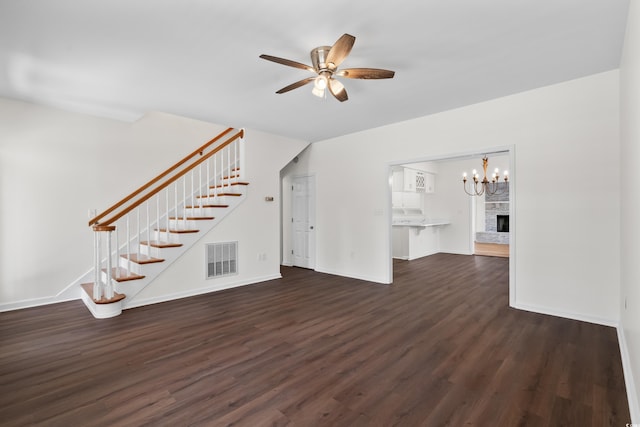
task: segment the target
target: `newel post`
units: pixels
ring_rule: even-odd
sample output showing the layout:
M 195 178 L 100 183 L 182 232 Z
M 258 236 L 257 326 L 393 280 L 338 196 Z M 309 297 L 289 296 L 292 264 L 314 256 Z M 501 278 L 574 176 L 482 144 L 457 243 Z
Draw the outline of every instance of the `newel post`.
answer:
M 96 302 L 106 299 L 110 299 L 114 297 L 114 290 L 112 280 L 112 251 L 111 238 L 112 232 L 116 230 L 116 226 L 110 226 L 97 224 L 92 227 L 94 234 L 94 274 L 93 299 Z M 102 268 L 102 236 L 106 233 L 106 269 L 105 273 L 106 281 L 103 281 Z
M 244 129 L 241 129 L 241 135 L 239 141 L 239 168 L 238 181 L 243 181 L 245 178 L 245 150 Z

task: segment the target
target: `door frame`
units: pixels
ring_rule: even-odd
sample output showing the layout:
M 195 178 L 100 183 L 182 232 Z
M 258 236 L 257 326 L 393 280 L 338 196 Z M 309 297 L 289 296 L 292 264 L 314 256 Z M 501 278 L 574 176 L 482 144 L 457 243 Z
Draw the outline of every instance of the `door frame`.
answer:
M 391 211 L 392 201 L 392 189 L 393 167 L 406 164 L 424 162 L 451 160 L 461 160 L 467 158 L 481 158 L 484 154 L 489 155 L 498 153 L 509 156 L 509 174 L 510 188 L 509 219 L 510 225 L 509 238 L 510 242 L 509 247 L 509 305 L 514 308 L 516 304 L 516 240 L 516 187 L 516 166 L 515 145 L 510 145 L 506 146 L 491 147 L 481 150 L 475 149 L 472 151 L 452 153 L 436 156 L 430 156 L 413 158 L 408 160 L 396 161 L 387 163 L 387 174 L 388 178 L 387 193 L 387 202 L 388 238 L 387 243 L 388 251 L 389 273 L 388 284 L 393 282 L 392 230 L 392 215 Z M 475 222 L 475 217 L 470 219 Z M 472 239 L 473 235 L 468 237 Z

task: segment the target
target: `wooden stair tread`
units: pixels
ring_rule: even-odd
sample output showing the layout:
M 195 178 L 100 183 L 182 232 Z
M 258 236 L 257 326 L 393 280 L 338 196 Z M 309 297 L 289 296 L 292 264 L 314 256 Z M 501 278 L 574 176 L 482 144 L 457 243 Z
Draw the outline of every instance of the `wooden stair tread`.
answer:
M 128 259 L 132 262 L 139 264 L 146 264 L 153 263 L 164 262 L 164 259 L 156 258 L 143 254 L 133 253 L 135 254 L 129 254 L 129 258 Z M 127 255 L 125 254 L 120 256 L 123 257 L 121 258 L 127 259 Z
M 185 220 L 185 219 L 189 221 L 208 220 L 212 220 L 216 218 L 214 217 L 189 217 L 189 216 L 185 218 L 181 217 L 171 217 L 168 219 L 173 220 Z
M 179 243 L 177 243 L 167 242 L 155 240 L 151 240 L 153 241 L 143 241 L 139 244 L 144 245 L 145 245 L 157 248 L 163 248 L 180 247 L 183 245 Z
M 235 182 L 233 183 L 229 184 L 231 185 L 223 184 L 213 185 L 209 187 L 211 189 L 227 187 L 236 185 L 247 186 L 250 184 L 247 182 Z
M 191 209 L 210 208 L 228 208 L 229 206 L 230 205 L 222 204 L 203 204 L 201 207 L 200 205 L 194 206 L 188 206 L 184 207 L 187 209 Z
M 207 198 L 211 198 L 227 196 L 239 196 L 237 197 L 244 195 L 241 193 L 233 193 L 226 192 L 222 193 L 212 194 L 208 195 L 196 196 L 196 198 L 204 199 Z
M 112 279 L 118 282 L 128 281 L 133 280 L 139 280 L 145 278 L 145 276 L 139 275 L 128 270 L 122 267 L 112 267 Z M 103 268 L 102 271 L 106 273 L 106 269 Z M 119 277 L 116 275 L 119 274 Z
M 96 301 L 93 297 L 93 289 L 94 283 L 85 283 L 80 285 L 83 289 L 96 304 L 107 304 L 117 302 L 123 300 L 127 295 L 115 292 L 113 298 L 109 299 L 104 298 L 104 297 L 100 300 Z
M 168 231 L 169 233 L 178 234 L 198 233 L 201 230 L 193 229 L 169 229 Z M 167 232 L 167 228 L 162 228 L 158 229 L 155 229 L 155 231 L 162 232 Z

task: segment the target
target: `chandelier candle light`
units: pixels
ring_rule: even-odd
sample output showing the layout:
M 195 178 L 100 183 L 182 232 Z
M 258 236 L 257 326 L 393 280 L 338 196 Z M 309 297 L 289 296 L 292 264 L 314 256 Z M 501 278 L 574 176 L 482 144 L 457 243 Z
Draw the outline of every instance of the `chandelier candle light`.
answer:
M 472 178 L 474 183 L 468 191 L 467 186 L 467 173 L 463 172 L 463 185 L 466 193 L 471 196 L 480 196 L 486 193 L 490 195 L 496 194 L 500 194 L 506 191 L 506 186 L 503 186 L 501 190 L 499 184 L 499 168 L 495 169 L 490 182 L 487 176 L 488 159 L 486 155 L 483 158 L 483 164 L 484 176 L 482 180 L 479 179 L 479 176 L 475 168 L 472 172 Z M 503 179 L 505 183 L 508 183 L 508 172 L 506 169 L 503 173 Z

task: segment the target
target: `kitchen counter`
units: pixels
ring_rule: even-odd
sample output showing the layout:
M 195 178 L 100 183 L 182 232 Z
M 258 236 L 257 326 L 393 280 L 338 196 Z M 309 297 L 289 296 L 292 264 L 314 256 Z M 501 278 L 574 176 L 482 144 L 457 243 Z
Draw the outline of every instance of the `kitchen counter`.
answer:
M 439 252 L 439 237 L 440 227 L 451 223 L 445 219 L 419 219 L 395 218 L 392 223 L 392 245 L 393 257 L 399 259 L 410 260 L 433 254 Z
M 417 227 L 429 227 L 443 225 L 447 225 L 451 223 L 445 219 L 426 219 L 424 220 L 392 220 L 392 226 Z

